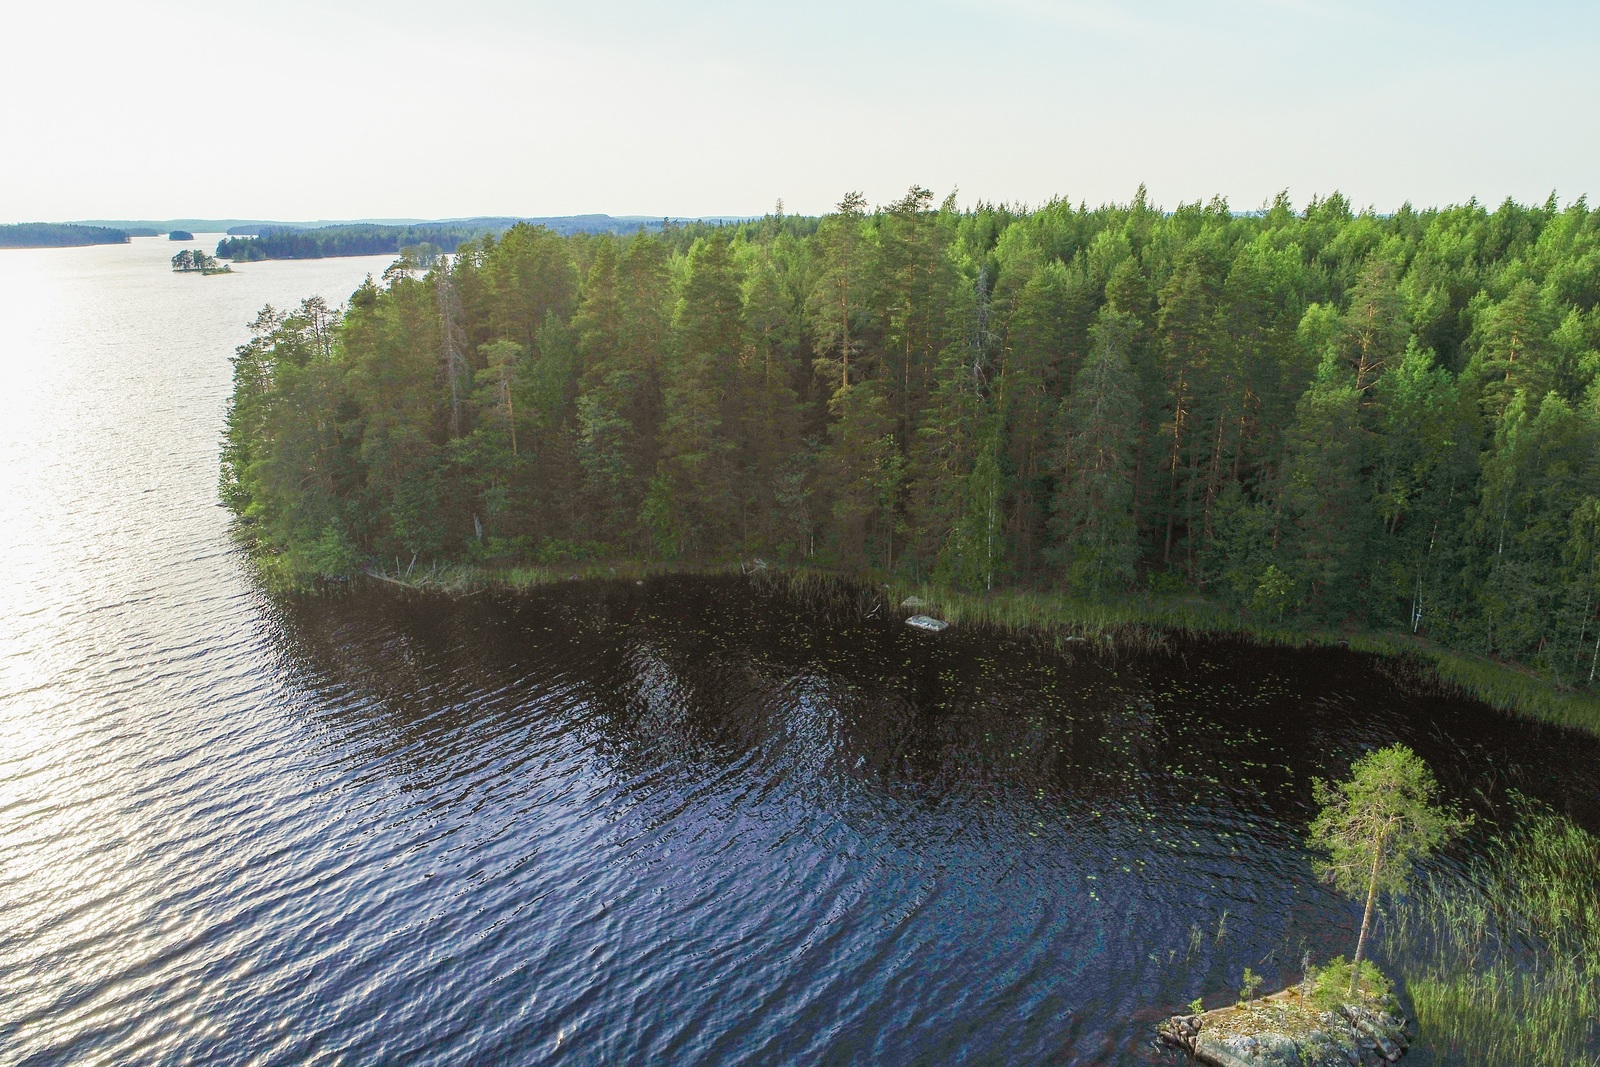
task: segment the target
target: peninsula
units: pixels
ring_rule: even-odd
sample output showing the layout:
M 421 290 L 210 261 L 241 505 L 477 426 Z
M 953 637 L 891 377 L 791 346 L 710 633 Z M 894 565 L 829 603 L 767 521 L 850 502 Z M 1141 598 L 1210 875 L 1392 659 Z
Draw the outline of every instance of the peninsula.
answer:
M 0 248 L 30 248 L 67 247 L 127 243 L 131 236 L 126 230 L 98 226 L 58 223 L 21 223 L 0 226 Z
M 978 602 L 1008 595 L 1091 615 L 1134 604 L 1179 621 L 1273 633 L 1372 634 L 1446 658 L 1477 691 L 1534 686 L 1549 717 L 1600 725 L 1590 688 L 1600 664 L 1600 276 L 1600 214 L 1581 202 L 1359 211 L 1338 195 L 1241 214 L 1219 199 L 1161 210 L 1144 196 L 1094 209 L 1059 200 L 1032 211 L 982 205 L 967 210 L 919 188 L 876 210 L 852 193 L 830 215 L 666 226 L 650 232 L 565 235 L 531 224 L 464 240 L 431 270 L 411 256 L 356 291 L 342 310 L 312 299 L 294 310 L 265 309 L 237 357 L 222 490 L 281 574 L 336 574 L 393 561 L 475 566 L 710 565 L 752 557 L 935 589 Z

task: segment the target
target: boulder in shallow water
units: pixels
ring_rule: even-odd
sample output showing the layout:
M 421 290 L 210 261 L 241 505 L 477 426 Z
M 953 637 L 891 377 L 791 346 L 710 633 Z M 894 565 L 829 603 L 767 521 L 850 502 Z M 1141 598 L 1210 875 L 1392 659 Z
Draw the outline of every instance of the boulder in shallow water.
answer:
M 910 617 L 906 620 L 907 624 L 918 629 L 934 632 L 944 631 L 950 625 L 948 622 L 925 615 L 918 614 Z

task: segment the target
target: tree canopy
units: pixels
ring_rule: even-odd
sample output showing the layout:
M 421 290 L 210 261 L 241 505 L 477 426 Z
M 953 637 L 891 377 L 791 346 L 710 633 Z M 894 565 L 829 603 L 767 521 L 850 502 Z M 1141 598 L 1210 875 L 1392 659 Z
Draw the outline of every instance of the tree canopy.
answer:
M 1240 214 L 1220 199 L 1159 210 L 1141 192 L 1125 204 L 959 207 L 919 187 L 878 209 L 851 193 L 828 215 L 571 235 L 524 224 L 457 243 L 430 267 L 415 253 L 355 292 L 343 309 L 266 311 L 238 356 L 226 492 L 283 553 L 337 537 L 356 556 L 487 561 L 588 556 L 713 559 L 755 555 L 981 587 L 1008 583 L 1054 587 L 1089 596 L 1190 590 L 1249 615 L 1397 629 L 1533 666 L 1566 685 L 1591 683 L 1600 661 L 1600 216 L 1583 201 L 1358 212 L 1340 195 Z
M 1326 856 L 1315 864 L 1318 875 L 1344 893 L 1366 901 L 1352 969 L 1351 988 L 1354 992 L 1378 894 L 1404 892 L 1414 864 L 1432 853 L 1471 821 L 1438 804 L 1438 785 L 1425 763 L 1404 745 L 1396 744 L 1369 753 L 1352 764 L 1350 778 L 1343 783 L 1314 782 L 1314 793 L 1321 810 L 1310 826 L 1308 843 Z
M 212 256 L 200 249 L 189 249 L 185 248 L 170 258 L 173 271 L 182 273 L 195 272 L 206 274 L 225 273 L 230 271 L 231 267 L 225 264 L 221 264 Z

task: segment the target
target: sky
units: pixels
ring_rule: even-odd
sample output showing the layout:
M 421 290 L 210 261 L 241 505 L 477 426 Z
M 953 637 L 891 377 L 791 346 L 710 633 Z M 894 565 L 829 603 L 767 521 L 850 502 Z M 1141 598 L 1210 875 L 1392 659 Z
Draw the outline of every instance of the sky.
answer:
M 0 222 L 80 219 L 458 217 L 477 215 L 761 215 L 782 200 L 790 213 L 822 214 L 852 189 L 885 204 L 915 182 L 961 202 L 1128 201 L 1142 182 L 1161 206 L 1222 196 L 1237 210 L 1255 209 L 1285 189 L 1295 204 L 1336 191 L 1378 211 L 1461 202 L 1600 195 L 1600 5 L 1590 0 L 1186 0 L 823 0 L 802 4 L 629 0 L 229 1 L 54 0 L 7 6 L 0 19 L 7 56 L 0 83 Z

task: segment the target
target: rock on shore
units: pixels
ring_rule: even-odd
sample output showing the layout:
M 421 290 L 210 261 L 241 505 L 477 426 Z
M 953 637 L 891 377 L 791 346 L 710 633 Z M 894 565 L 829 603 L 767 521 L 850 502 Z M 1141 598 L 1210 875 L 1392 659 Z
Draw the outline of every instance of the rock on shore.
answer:
M 1399 1061 L 1410 1043 L 1406 1022 L 1394 998 L 1357 997 L 1358 1003 L 1342 1004 L 1330 1011 L 1309 1001 L 1310 987 L 1303 984 L 1250 1002 L 1192 1015 L 1176 1015 L 1157 1026 L 1160 1043 L 1190 1053 L 1198 1062 L 1216 1067 L 1377 1067 Z

